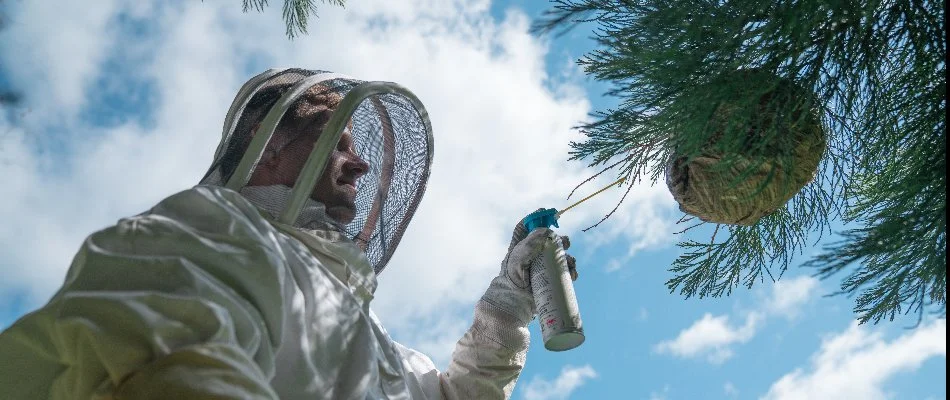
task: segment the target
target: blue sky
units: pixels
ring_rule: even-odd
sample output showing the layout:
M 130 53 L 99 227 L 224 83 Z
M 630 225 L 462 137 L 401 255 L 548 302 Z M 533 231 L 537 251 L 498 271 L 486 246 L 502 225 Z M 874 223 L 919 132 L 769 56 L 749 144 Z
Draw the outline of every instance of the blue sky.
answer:
M 239 3 L 104 0 L 91 5 L 42 1 L 5 3 L 11 23 L 0 35 L 0 81 L 29 94 L 21 116 L 0 118 L 0 172 L 9 191 L 0 200 L 0 273 L 0 328 L 40 305 L 56 290 L 82 238 L 122 217 L 141 212 L 162 198 L 195 183 L 210 162 L 227 106 L 243 80 L 268 67 L 290 65 L 331 70 L 366 79 L 397 81 L 415 92 L 429 108 L 436 134 L 436 161 L 426 198 L 391 266 L 382 274 L 374 307 L 396 340 L 426 352 L 442 367 L 471 318 L 471 308 L 497 271 L 511 226 L 528 211 L 538 207 L 563 207 L 567 192 L 594 171 L 567 160 L 567 141 L 581 138 L 571 128 L 593 111 L 617 104 L 602 94 L 609 86 L 588 80 L 571 62 L 592 48 L 589 26 L 559 38 L 539 38 L 526 34 L 527 25 L 547 2 L 352 0 L 345 10 L 324 6 L 310 34 L 291 43 L 284 37 L 277 4 L 262 14 L 242 15 Z M 588 338 L 581 347 L 561 354 L 544 351 L 536 324 L 531 325 L 533 342 L 514 399 L 755 399 L 840 398 L 946 399 L 945 321 L 929 319 L 913 331 L 914 316 L 872 326 L 854 326 L 853 299 L 823 296 L 836 290 L 838 277 L 817 282 L 795 264 L 777 285 L 768 281 L 719 299 L 685 299 L 666 290 L 667 269 L 678 254 L 678 212 L 664 186 L 637 187 L 617 215 L 589 233 L 579 232 L 612 208 L 621 193 L 613 190 L 563 216 L 561 232 L 571 235 L 581 275 L 575 285 Z M 610 182 L 609 177 L 587 185 L 588 192 Z M 700 229 L 691 233 L 701 238 L 711 232 Z

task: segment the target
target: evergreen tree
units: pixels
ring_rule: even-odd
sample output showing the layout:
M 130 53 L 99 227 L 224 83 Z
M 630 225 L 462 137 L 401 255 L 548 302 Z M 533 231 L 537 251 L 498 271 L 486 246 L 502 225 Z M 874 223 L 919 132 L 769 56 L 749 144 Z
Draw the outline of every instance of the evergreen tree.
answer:
M 839 294 L 857 295 L 855 310 L 861 323 L 892 319 L 899 314 L 933 312 L 946 315 L 946 37 L 943 2 L 904 0 L 829 1 L 825 0 L 684 0 L 560 0 L 534 24 L 534 31 L 563 33 L 581 23 L 594 22 L 597 48 L 578 61 L 589 76 L 613 85 L 608 94 L 622 100 L 617 108 L 595 112 L 593 122 L 580 126 L 587 140 L 572 144 L 571 157 L 628 177 L 627 182 L 660 180 L 675 157 L 696 158 L 713 146 L 722 153 L 723 168 L 732 168 L 744 160 L 734 154 L 757 144 L 781 141 L 789 129 L 763 129 L 752 144 L 748 139 L 749 127 L 761 122 L 756 112 L 723 113 L 721 106 L 741 92 L 754 111 L 765 96 L 775 95 L 774 88 L 735 78 L 737 71 L 763 71 L 790 81 L 812 94 L 807 103 L 820 121 L 827 143 L 814 179 L 784 205 L 749 226 L 717 225 L 711 239 L 680 241 L 684 253 L 674 261 L 667 287 L 686 296 L 726 296 L 741 284 L 748 287 L 767 276 L 778 279 L 793 259 L 823 235 L 831 233 L 835 220 L 847 224 L 840 238 L 805 263 L 821 279 L 844 273 Z M 739 169 L 754 170 L 767 161 L 763 158 Z M 710 122 L 727 117 L 729 129 Z M 711 140 L 714 125 L 724 139 Z
M 286 28 L 286 33 L 289 39 L 294 39 L 298 34 L 307 34 L 308 22 L 310 16 L 317 16 L 317 11 L 316 0 L 284 0 L 282 13 Z M 243 11 L 246 12 L 252 9 L 262 12 L 268 4 L 268 0 L 243 0 Z M 345 6 L 345 0 L 321 0 L 322 2 L 340 6 Z

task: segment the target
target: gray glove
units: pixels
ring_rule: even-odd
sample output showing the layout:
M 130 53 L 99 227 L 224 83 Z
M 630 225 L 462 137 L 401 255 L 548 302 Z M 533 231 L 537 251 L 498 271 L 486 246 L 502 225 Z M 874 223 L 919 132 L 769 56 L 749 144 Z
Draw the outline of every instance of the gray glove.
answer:
M 530 282 L 530 271 L 533 266 L 540 265 L 540 256 L 546 239 L 560 241 L 565 250 L 571 246 L 568 236 L 557 236 L 553 230 L 546 228 L 538 228 L 528 234 L 525 226 L 520 222 L 514 228 L 507 255 L 501 265 L 500 275 L 493 279 L 482 299 L 493 306 L 504 311 L 514 317 L 525 326 L 535 317 L 537 313 Z M 567 255 L 568 266 L 572 279 L 576 280 L 577 276 L 575 259 L 571 256 Z

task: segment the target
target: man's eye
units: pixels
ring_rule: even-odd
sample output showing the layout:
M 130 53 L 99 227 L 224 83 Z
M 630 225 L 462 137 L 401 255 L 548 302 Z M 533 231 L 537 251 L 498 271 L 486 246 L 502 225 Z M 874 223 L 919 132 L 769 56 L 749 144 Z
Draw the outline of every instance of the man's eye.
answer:
M 349 151 L 352 147 L 353 143 L 352 138 L 348 134 L 344 134 L 338 143 L 338 150 L 343 151 Z

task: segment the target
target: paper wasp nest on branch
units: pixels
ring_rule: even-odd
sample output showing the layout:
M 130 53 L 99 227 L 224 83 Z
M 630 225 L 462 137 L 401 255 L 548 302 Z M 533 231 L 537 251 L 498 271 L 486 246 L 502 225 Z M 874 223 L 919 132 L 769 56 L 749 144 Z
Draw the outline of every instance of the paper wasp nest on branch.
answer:
M 789 80 L 758 69 L 747 69 L 726 74 L 699 88 L 685 100 L 700 104 L 686 119 L 687 134 L 699 136 L 674 138 L 679 143 L 666 167 L 666 183 L 682 211 L 707 222 L 749 226 L 782 207 L 814 177 L 826 148 L 826 135 L 818 117 L 812 93 Z

